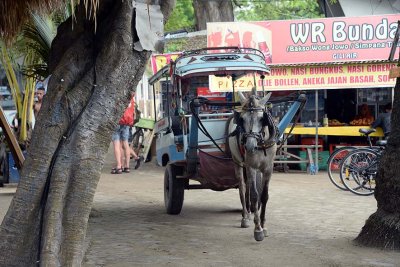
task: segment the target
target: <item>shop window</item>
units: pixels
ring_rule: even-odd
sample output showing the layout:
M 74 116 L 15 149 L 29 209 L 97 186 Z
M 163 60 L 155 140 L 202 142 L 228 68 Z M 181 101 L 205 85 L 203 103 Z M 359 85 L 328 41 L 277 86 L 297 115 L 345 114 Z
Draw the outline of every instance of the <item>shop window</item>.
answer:
M 318 114 L 318 120 L 321 124 L 322 126 L 322 122 L 325 112 L 325 102 L 324 95 L 321 90 L 320 92 L 319 90 L 318 97 L 318 105 L 316 108 L 315 97 L 315 91 L 306 92 L 307 100 L 306 104 L 302 112 L 301 118 L 301 122 L 304 123 L 315 122 L 316 112 L 317 110 Z
M 353 120 L 356 115 L 357 111 L 357 89 L 335 89 L 333 90 L 327 90 L 327 96 L 326 111 L 327 115 L 330 120 L 336 119 L 338 121 L 342 123 L 348 123 Z
M 392 92 L 391 88 L 365 88 L 361 89 L 358 89 L 358 102 L 357 104 L 358 108 L 363 105 L 366 104 L 370 109 L 371 114 L 376 118 L 378 114 L 384 110 L 384 106 L 388 103 L 390 103 L 392 99 Z M 358 111 L 359 113 L 359 108 Z

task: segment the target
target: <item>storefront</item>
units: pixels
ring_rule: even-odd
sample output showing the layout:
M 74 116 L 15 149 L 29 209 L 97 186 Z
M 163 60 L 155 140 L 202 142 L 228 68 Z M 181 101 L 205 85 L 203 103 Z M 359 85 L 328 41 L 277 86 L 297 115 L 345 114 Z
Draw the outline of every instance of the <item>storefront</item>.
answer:
M 219 47 L 230 46 L 252 47 L 262 50 L 271 68 L 271 74 L 262 80 L 258 77 L 243 77 L 236 82 L 235 88 L 255 86 L 260 90 L 264 86 L 265 90 L 274 92 L 272 96 L 288 93 L 292 90 L 307 90 L 308 103 L 302 113 L 300 123 L 304 126 L 315 126 L 318 121 L 320 129 L 296 129 L 297 136 L 291 142 L 316 142 L 315 135 L 319 134 L 318 140 L 323 144 L 324 150 L 332 149 L 332 144 L 363 144 L 364 140 L 353 127 L 368 127 L 376 116 L 383 111 L 383 106 L 392 102 L 395 79 L 389 79 L 389 70 L 397 65 L 393 62 L 388 62 L 388 58 L 400 15 L 387 15 L 350 18 L 333 18 L 256 22 L 231 22 L 211 23 L 207 25 L 208 47 L 215 46 Z M 218 92 L 228 90 L 233 85 L 223 78 L 213 77 L 210 81 L 210 90 Z M 282 104 L 274 107 L 274 116 L 280 119 L 288 108 Z M 324 116 L 329 119 L 328 127 L 336 127 L 333 129 L 323 129 Z M 362 110 L 371 117 L 360 118 Z M 376 136 L 383 135 L 379 131 Z

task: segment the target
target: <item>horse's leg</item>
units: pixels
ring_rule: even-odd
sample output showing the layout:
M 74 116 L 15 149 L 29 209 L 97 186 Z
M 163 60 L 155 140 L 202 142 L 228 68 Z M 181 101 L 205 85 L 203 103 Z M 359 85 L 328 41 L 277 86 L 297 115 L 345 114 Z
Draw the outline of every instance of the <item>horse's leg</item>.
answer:
M 243 172 L 243 168 L 235 164 L 235 172 L 236 178 L 239 182 L 239 191 L 240 199 L 242 206 L 242 215 L 241 226 L 242 228 L 246 228 L 250 227 L 250 218 L 249 211 L 247 207 L 245 194 L 246 192 L 246 185 L 244 179 Z
M 263 230 L 261 226 L 260 215 L 260 211 L 258 207 L 259 206 L 258 202 L 259 202 L 259 193 L 257 182 L 257 170 L 253 168 L 247 167 L 246 170 L 248 187 L 250 190 L 250 197 L 251 205 L 250 210 L 254 212 L 254 222 L 255 226 L 254 231 L 254 237 L 256 241 L 261 241 L 264 239 L 264 235 Z
M 263 181 L 264 183 L 261 198 L 261 215 L 260 213 L 261 221 L 261 226 L 263 229 L 264 236 L 267 237 L 267 230 L 265 226 L 266 204 L 267 205 L 268 200 L 269 196 L 268 189 L 269 191 L 269 183 L 272 173 L 272 172 L 270 169 L 269 171 L 265 171 L 263 174 Z

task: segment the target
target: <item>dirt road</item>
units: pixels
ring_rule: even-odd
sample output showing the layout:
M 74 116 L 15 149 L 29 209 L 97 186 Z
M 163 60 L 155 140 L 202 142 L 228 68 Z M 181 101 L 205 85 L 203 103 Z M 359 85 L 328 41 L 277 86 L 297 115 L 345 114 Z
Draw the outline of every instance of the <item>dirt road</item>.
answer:
M 262 243 L 254 241 L 252 228 L 240 229 L 240 203 L 237 190 L 229 190 L 222 192 L 216 192 L 209 190 L 197 190 L 185 191 L 185 200 L 182 213 L 177 216 L 166 215 L 163 202 L 163 168 L 157 167 L 152 163 L 147 163 L 140 169 L 129 174 L 113 175 L 109 174 L 112 157 L 108 157 L 95 197 L 93 216 L 90 220 L 88 236 L 89 246 L 84 263 L 85 267 L 105 266 L 255 266 L 400 266 L 400 253 L 355 246 L 351 241 L 358 233 L 367 217 L 376 209 L 376 200 L 372 197 L 361 197 L 336 189 L 328 180 L 325 172 L 313 176 L 302 173 L 274 174 L 271 182 L 267 216 L 269 235 Z M 0 188 L 0 216 L 4 216 L 5 208 L 8 204 L 12 195 L 13 187 Z
M 146 163 L 142 168 L 129 174 L 117 175 L 107 175 L 111 165 L 105 167 L 96 195 L 94 207 L 96 211 L 90 222 L 89 235 L 91 239 L 91 244 L 87 254 L 85 266 L 278 266 L 400 266 L 400 254 L 395 252 L 387 252 L 375 249 L 358 247 L 352 243 L 367 218 L 376 208 L 376 200 L 372 197 L 361 197 L 337 189 L 328 181 L 327 174 L 309 175 L 304 173 L 274 174 L 271 182 L 267 216 L 269 235 L 262 243 L 254 241 L 252 228 L 240 229 L 240 203 L 237 190 L 229 190 L 222 192 L 216 192 L 209 190 L 197 190 L 185 191 L 185 199 L 182 214 L 175 216 L 165 214 L 163 199 L 163 168 L 158 167 L 153 163 Z

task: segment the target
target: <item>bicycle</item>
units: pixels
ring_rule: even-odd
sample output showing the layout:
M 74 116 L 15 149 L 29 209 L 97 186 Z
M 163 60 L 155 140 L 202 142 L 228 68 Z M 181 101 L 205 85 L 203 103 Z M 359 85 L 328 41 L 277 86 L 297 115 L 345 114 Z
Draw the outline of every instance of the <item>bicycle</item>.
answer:
M 331 182 L 338 188 L 345 191 L 349 190 L 345 187 L 345 186 L 341 180 L 340 175 L 340 166 L 343 159 L 351 152 L 356 149 L 357 149 L 357 147 L 351 146 L 346 146 L 337 149 L 331 154 L 327 161 L 328 176 Z M 368 136 L 376 130 L 372 129 L 362 128 L 358 131 L 363 135 L 366 136 L 368 142 L 369 148 L 373 148 L 372 142 L 370 136 Z
M 378 148 L 362 148 L 356 149 L 350 152 L 347 156 L 343 158 L 340 168 L 340 177 L 343 184 L 348 190 L 355 194 L 368 196 L 374 194 L 376 184 L 375 180 L 379 165 L 380 159 L 385 149 L 387 140 L 380 140 L 376 143 Z
M 144 132 L 143 128 L 139 127 L 135 127 L 135 132 L 132 136 L 132 141 L 130 142 L 130 146 L 131 148 L 139 158 L 143 153 L 143 150 Z
M 136 154 L 139 158 L 142 157 L 147 162 L 151 161 L 151 153 L 149 153 L 149 149 L 151 144 L 152 138 L 153 135 L 151 135 L 152 131 L 152 126 L 151 128 L 148 124 L 149 121 L 153 122 L 151 120 L 143 119 L 142 118 L 133 126 L 135 127 L 135 131 L 130 142 L 130 147 Z

